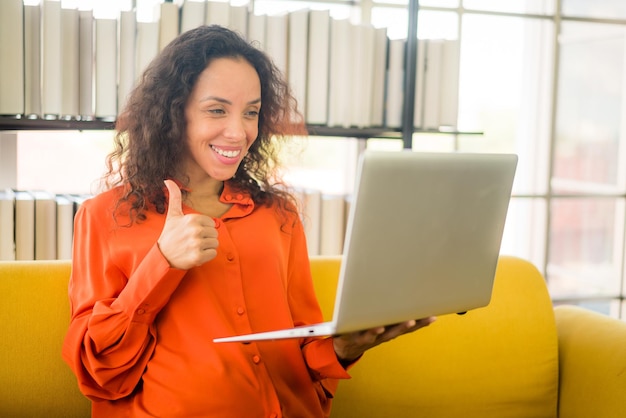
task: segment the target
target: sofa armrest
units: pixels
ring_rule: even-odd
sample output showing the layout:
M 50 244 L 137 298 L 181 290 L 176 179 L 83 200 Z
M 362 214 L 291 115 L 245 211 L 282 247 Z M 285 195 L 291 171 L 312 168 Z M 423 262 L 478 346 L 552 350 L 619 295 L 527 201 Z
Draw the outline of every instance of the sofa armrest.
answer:
M 558 306 L 555 310 L 559 339 L 559 367 L 560 371 L 559 404 L 559 418 L 581 418 L 596 417 L 609 418 L 626 417 L 626 323 L 576 306 Z
M 70 317 L 70 306 L 68 296 L 68 283 L 71 269 L 70 260 L 47 260 L 43 261 L 0 261 L 0 417 L 52 417 L 75 418 L 90 416 L 91 402 L 80 392 L 75 376 L 62 358 L 61 351 L 64 337 L 67 331 Z

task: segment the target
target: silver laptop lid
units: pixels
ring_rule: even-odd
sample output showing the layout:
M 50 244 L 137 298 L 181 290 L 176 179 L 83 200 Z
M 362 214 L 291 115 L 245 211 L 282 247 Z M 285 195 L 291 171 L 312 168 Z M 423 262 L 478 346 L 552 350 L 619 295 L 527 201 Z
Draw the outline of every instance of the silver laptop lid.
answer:
M 435 315 L 466 311 L 489 304 L 518 156 L 511 154 L 438 153 L 366 151 L 361 156 L 354 199 L 351 205 L 344 247 L 344 257 L 333 318 L 340 333 Z

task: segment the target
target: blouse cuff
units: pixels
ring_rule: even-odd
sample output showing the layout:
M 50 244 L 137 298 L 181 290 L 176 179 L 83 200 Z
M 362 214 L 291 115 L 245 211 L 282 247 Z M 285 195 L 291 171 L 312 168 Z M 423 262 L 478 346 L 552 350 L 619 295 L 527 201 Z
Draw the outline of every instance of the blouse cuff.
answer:
M 149 251 L 137 269 L 129 279 L 127 285 L 114 303 L 121 305 L 133 322 L 151 323 L 159 312 L 167 303 L 170 297 L 186 273 L 186 270 L 173 269 L 161 253 L 156 243 Z
M 342 366 L 334 350 L 333 342 L 333 338 L 325 338 L 310 342 L 302 349 L 308 366 L 314 379 L 318 380 L 329 379 L 349 379 L 350 377 L 347 371 L 351 367 L 356 363 L 352 362 L 346 369 Z

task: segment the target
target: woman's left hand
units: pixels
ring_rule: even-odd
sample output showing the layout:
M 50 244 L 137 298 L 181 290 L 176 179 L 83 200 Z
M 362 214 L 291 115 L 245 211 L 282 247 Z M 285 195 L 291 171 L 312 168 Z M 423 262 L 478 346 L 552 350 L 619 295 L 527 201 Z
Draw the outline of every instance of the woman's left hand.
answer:
M 380 327 L 337 336 L 333 337 L 334 349 L 339 360 L 344 364 L 348 364 L 356 360 L 367 350 L 380 344 L 391 340 L 401 335 L 413 332 L 430 324 L 436 320 L 435 316 L 422 319 L 409 321 L 384 327 Z

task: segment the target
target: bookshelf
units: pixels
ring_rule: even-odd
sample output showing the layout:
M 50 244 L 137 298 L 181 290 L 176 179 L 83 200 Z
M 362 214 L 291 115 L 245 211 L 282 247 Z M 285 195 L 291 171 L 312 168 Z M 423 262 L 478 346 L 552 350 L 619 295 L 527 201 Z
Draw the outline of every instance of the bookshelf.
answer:
M 362 139 L 374 138 L 402 140 L 403 148 L 412 149 L 414 134 L 424 133 L 453 135 L 456 139 L 458 135 L 481 134 L 473 132 L 458 132 L 454 129 L 421 129 L 415 127 L 415 119 L 418 49 L 417 29 L 419 6 L 419 0 L 408 0 L 408 29 L 404 48 L 405 58 L 402 63 L 404 74 L 402 82 L 403 97 L 397 102 L 400 106 L 395 106 L 398 123 L 394 125 L 387 120 L 387 127 L 375 121 L 370 125 L 344 123 L 341 127 L 332 124 L 329 117 L 328 124 L 308 124 L 309 135 L 323 137 L 342 137 Z M 16 131 L 105 130 L 115 129 L 115 122 L 113 117 L 99 118 L 96 109 L 91 109 L 92 113 L 84 113 L 82 103 L 93 100 L 91 95 L 81 101 L 81 108 L 77 114 L 91 114 L 88 118 L 72 117 L 61 117 L 55 118 L 43 116 L 34 118 L 23 116 L 0 116 L 0 180 L 0 187 L 15 187 Z M 365 1 L 358 6 L 365 17 L 370 13 L 371 1 Z M 79 22 L 86 21 L 88 25 L 96 25 L 92 15 L 81 16 Z M 135 28 L 137 47 L 144 32 L 138 24 Z M 252 0 L 248 9 L 249 24 L 252 24 L 252 7 L 254 0 Z M 85 33 L 93 35 L 96 31 L 80 32 L 80 39 L 85 38 Z M 185 12 L 189 15 L 192 10 L 181 9 L 181 23 Z M 10 4 L 14 7 L 22 0 L 10 0 Z M 343 107 L 356 106 L 360 103 L 344 103 Z M 120 15 L 120 29 L 122 29 L 122 19 L 129 17 Z M 24 10 L 24 18 L 31 15 Z M 190 3 L 196 8 L 200 3 Z M 93 45 L 97 44 L 97 39 L 92 39 Z M 29 69 L 25 60 L 24 70 Z M 3 86 L 14 84 L 4 82 Z M 25 86 L 25 100 L 28 92 Z M 165 4 L 171 8 L 174 4 Z M 196 15 L 203 14 L 196 10 Z M 94 50 L 88 49 L 90 55 Z M 267 20 L 267 27 L 271 26 Z M 55 9 L 60 6 L 55 4 Z M 31 8 L 30 12 L 36 11 Z M 26 36 L 24 40 L 26 46 Z
M 408 0 L 408 29 L 405 54 L 404 67 L 405 74 L 403 82 L 404 96 L 402 106 L 401 125 L 397 127 L 341 127 L 318 125 L 308 125 L 308 131 L 311 136 L 346 137 L 363 139 L 376 138 L 402 139 L 404 148 L 412 148 L 413 134 L 422 132 L 429 133 L 460 134 L 474 134 L 470 132 L 457 132 L 453 130 L 421 129 L 414 127 L 414 120 L 418 47 L 417 32 L 417 24 L 419 8 L 419 0 Z M 38 118 L 7 116 L 0 116 L 0 133 L 4 131 L 37 130 L 107 130 L 114 129 L 116 123 L 110 118 L 102 119 L 95 117 L 85 120 L 70 118 L 58 118 L 38 117 Z
M 472 132 L 459 132 L 454 129 L 423 129 L 415 127 L 415 117 L 417 82 L 418 54 L 417 23 L 419 7 L 419 0 L 408 0 L 408 32 L 403 50 L 404 58 L 400 65 L 405 75 L 401 78 L 402 100 L 397 102 L 395 115 L 401 114 L 394 126 L 380 126 L 383 122 L 375 122 L 373 118 L 363 123 L 362 119 L 355 123 L 353 118 L 349 124 L 344 121 L 333 124 L 329 117 L 326 124 L 315 122 L 306 125 L 309 136 L 326 137 L 355 138 L 361 140 L 373 138 L 401 140 L 405 149 L 412 149 L 414 133 L 457 135 L 480 134 Z M 96 80 L 91 79 L 93 89 L 87 89 L 96 95 L 95 100 L 91 95 L 83 102 L 96 104 L 89 113 L 83 113 L 82 109 L 73 113 L 61 112 L 61 114 L 86 114 L 91 116 L 85 117 L 72 116 L 68 117 L 47 115 L 42 111 L 39 117 L 0 115 L 0 190 L 7 188 L 17 188 L 17 140 L 19 131 L 78 131 L 111 130 L 115 129 L 115 121 L 113 116 L 100 117 L 97 111 L 97 85 Z M 362 96 L 358 89 L 347 93 L 353 102 L 340 104 L 345 108 L 352 106 L 360 108 L 356 112 L 362 112 L 361 104 L 373 98 L 373 96 Z M 138 25 L 134 29 L 138 41 L 140 34 L 154 33 L 155 27 L 142 27 Z M 113 92 L 115 88 L 107 88 L 100 91 Z M 301 68 L 305 74 L 304 81 L 308 81 L 305 68 Z M 381 107 L 385 113 L 385 105 L 381 98 Z M 332 40 L 329 40 L 327 50 L 331 48 Z M 107 61 L 115 61 L 115 57 L 110 57 Z M 318 59 L 307 58 L 318 63 Z M 106 115 L 114 114 L 114 111 L 109 111 Z M 360 49 L 367 52 L 367 46 Z M 181 19 L 185 11 L 181 9 Z M 89 24 L 98 24 L 92 20 Z M 95 54 L 90 49 L 88 54 Z M 109 97 L 109 102 L 116 99 Z M 166 4 L 171 8 L 174 4 Z M 251 14 L 246 17 L 252 19 Z M 93 44 L 97 46 L 96 39 Z

